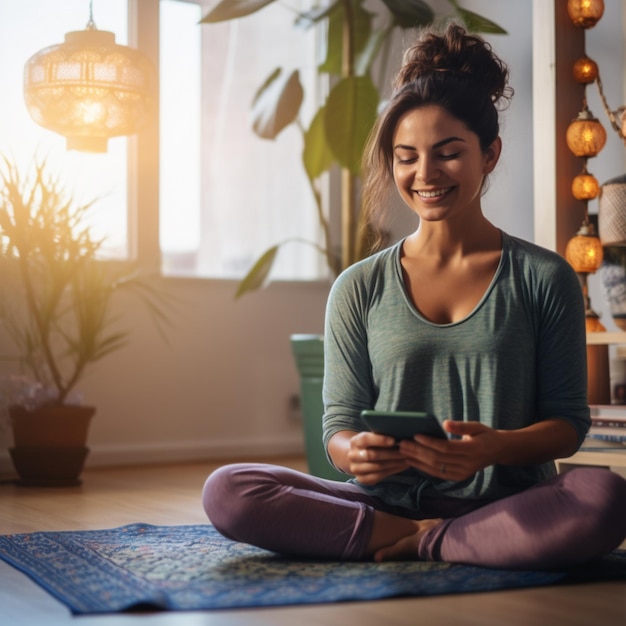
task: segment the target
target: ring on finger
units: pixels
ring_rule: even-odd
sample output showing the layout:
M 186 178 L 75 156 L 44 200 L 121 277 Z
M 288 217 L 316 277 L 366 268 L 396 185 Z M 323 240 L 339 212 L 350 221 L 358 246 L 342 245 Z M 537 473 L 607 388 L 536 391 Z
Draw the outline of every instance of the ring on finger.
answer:
M 443 474 L 447 473 L 446 472 L 446 464 L 444 463 L 442 463 L 440 467 L 440 472 Z
M 365 449 L 361 449 L 360 451 L 360 455 L 361 459 L 366 459 L 367 453 Z

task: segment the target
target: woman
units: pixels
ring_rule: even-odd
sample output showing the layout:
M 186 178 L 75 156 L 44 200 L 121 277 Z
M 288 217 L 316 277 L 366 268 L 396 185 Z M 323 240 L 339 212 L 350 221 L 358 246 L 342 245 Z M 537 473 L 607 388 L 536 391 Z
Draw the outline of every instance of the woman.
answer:
M 353 479 L 343 484 L 268 465 L 238 464 L 221 468 L 206 480 L 204 507 L 214 525 L 227 537 L 286 554 L 339 559 L 406 559 L 439 560 L 505 568 L 559 568 L 586 561 L 612 551 L 626 537 L 626 480 L 607 470 L 586 467 L 556 476 L 554 459 L 574 454 L 590 426 L 586 392 L 584 306 L 576 274 L 560 256 L 503 233 L 486 219 L 481 210 L 481 193 L 502 152 L 497 109 L 509 96 L 507 68 L 483 40 L 452 24 L 443 34 L 427 33 L 407 52 L 393 94 L 374 131 L 366 153 L 365 207 L 374 217 L 394 185 L 406 205 L 420 217 L 418 229 L 402 241 L 347 269 L 335 282 L 329 298 L 325 330 L 324 439 L 331 462 Z M 367 431 L 359 415 L 364 409 L 429 411 L 440 418 L 450 438 L 443 440 L 418 435 L 397 445 L 393 438 Z

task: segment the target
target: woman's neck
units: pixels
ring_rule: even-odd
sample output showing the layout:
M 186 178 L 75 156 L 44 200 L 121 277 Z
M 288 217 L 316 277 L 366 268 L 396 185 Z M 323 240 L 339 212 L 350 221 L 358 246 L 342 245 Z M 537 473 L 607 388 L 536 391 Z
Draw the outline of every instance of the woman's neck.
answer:
M 456 224 L 449 221 L 431 222 L 422 221 L 416 231 L 406 239 L 405 254 L 410 256 L 425 254 L 451 258 L 456 257 L 463 257 L 475 253 L 500 250 L 502 246 L 502 235 L 500 229 L 495 226 L 485 217 L 468 223 Z

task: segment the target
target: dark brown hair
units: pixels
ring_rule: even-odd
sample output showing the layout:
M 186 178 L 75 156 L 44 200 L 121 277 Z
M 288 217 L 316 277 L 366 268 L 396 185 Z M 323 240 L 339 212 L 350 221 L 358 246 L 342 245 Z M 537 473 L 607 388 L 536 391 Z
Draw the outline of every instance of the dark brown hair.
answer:
M 373 129 L 365 149 L 364 162 L 363 210 L 366 222 L 376 231 L 380 231 L 385 218 L 390 193 L 393 188 L 393 135 L 399 120 L 407 111 L 430 105 L 440 106 L 463 123 L 478 136 L 482 151 L 487 150 L 499 135 L 499 110 L 505 107 L 514 91 L 508 86 L 508 68 L 494 53 L 490 44 L 477 35 L 470 34 L 460 25 L 452 23 L 441 33 L 426 30 L 405 53 L 402 66 L 393 83 L 393 93 Z

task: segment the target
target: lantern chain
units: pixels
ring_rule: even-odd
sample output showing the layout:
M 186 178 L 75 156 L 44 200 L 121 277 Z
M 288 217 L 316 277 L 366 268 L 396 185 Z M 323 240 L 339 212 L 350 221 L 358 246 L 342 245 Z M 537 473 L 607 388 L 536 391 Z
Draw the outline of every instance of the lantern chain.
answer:
M 90 0 L 89 5 L 89 20 L 86 26 L 87 31 L 88 30 L 92 30 L 96 29 L 96 26 L 93 17 L 93 0 Z
M 597 86 L 604 109 L 608 117 L 612 127 L 621 139 L 626 142 L 626 138 L 623 133 L 620 124 L 618 124 L 615 113 L 623 115 L 626 111 L 626 107 L 621 107 L 615 112 L 611 110 L 605 95 L 599 71 L 595 81 Z

